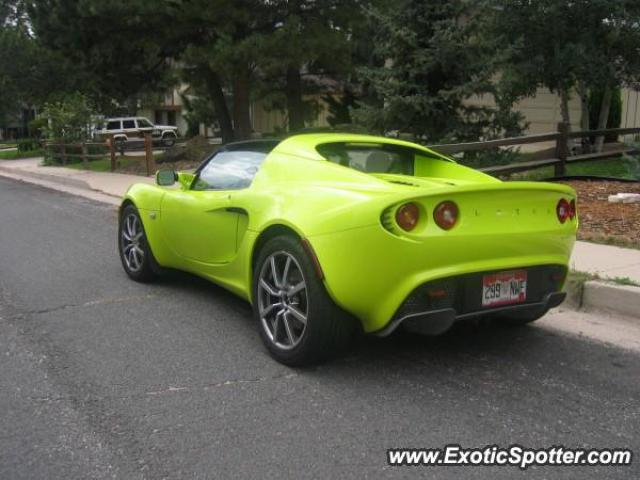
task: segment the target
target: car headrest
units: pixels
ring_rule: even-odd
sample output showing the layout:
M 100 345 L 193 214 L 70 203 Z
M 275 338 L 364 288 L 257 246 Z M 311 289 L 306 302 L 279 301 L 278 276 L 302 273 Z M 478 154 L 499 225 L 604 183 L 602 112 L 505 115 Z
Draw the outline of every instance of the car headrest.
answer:
M 366 159 L 366 172 L 383 173 L 388 173 L 390 168 L 393 163 L 391 158 L 386 152 L 382 151 L 374 151 L 368 155 Z

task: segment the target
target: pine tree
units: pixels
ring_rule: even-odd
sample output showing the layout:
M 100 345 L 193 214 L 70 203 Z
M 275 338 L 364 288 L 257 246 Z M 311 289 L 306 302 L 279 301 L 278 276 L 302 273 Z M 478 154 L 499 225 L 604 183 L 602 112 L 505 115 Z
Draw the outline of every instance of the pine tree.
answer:
M 361 79 L 368 85 L 373 98 L 354 111 L 355 117 L 370 129 L 379 132 L 397 131 L 410 134 L 416 139 L 427 142 L 467 140 L 501 133 L 505 128 L 509 131 L 517 130 L 517 119 L 511 114 L 486 108 L 471 106 L 466 102 L 471 96 L 494 93 L 488 51 L 475 32 L 475 23 L 467 2 L 459 0 L 441 0 L 425 2 L 420 0 L 404 0 L 400 5 L 396 4 L 370 11 L 370 21 L 379 27 L 372 41 L 377 65 L 360 70 Z

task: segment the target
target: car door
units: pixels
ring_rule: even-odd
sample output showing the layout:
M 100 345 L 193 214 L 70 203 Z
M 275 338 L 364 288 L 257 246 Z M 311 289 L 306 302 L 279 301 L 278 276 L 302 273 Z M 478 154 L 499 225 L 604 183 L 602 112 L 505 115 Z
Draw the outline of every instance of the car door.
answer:
M 139 133 L 136 127 L 134 119 L 124 119 L 122 122 L 122 128 L 128 139 L 133 139 L 139 136 L 138 133 Z
M 142 117 L 136 119 L 136 123 L 138 132 L 141 132 L 144 136 L 144 133 L 150 133 L 152 132 L 154 127 L 148 119 Z
M 109 120 L 106 125 L 106 127 L 104 133 L 108 135 L 108 134 L 119 133 L 121 132 L 121 121 L 119 120 Z
M 242 195 L 242 190 L 249 188 L 252 181 L 266 155 L 265 152 L 229 150 L 224 149 L 215 155 L 198 170 L 190 188 L 184 188 L 180 190 L 167 190 L 161 205 L 161 222 L 165 239 L 174 252 L 183 258 L 207 264 L 219 264 L 231 261 L 236 254 L 238 222 L 245 220 L 248 213 L 234 205 L 234 199 Z

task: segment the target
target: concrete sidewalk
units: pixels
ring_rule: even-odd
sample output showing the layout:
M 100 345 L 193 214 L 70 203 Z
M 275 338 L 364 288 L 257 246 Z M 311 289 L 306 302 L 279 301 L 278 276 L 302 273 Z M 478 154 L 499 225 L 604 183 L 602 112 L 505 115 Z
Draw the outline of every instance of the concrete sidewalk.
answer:
M 42 158 L 0 161 L 0 174 L 49 187 L 116 205 L 132 183 L 140 182 L 153 183 L 154 179 L 150 177 L 104 172 L 95 172 L 59 167 L 40 166 Z M 640 284 L 640 250 L 636 250 L 577 241 L 570 263 L 572 270 L 596 274 L 603 278 L 626 277 Z
M 640 284 L 640 250 L 624 248 L 579 241 L 575 245 L 570 264 L 572 270 L 596 274 L 603 278 L 628 278 Z
M 42 157 L 16 160 L 0 160 L 0 173 L 7 173 L 60 184 L 70 187 L 90 190 L 118 198 L 122 197 L 132 183 L 154 183 L 153 177 L 148 177 L 106 172 L 95 172 L 84 170 L 61 167 L 55 167 L 41 166 Z

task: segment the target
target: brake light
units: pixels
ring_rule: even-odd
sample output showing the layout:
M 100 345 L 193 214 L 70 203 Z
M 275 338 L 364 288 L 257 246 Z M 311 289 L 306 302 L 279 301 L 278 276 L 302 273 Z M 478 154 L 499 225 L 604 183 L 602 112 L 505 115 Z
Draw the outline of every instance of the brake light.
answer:
M 414 203 L 407 203 L 398 208 L 396 212 L 395 217 L 397 223 L 402 229 L 406 231 L 410 231 L 414 229 L 418 223 L 419 217 L 419 210 L 418 206 Z
M 439 227 L 445 230 L 449 230 L 454 227 L 457 222 L 459 213 L 458 206 L 454 202 L 450 201 L 443 201 L 435 207 L 433 216 L 436 223 Z
M 556 209 L 557 216 L 560 223 L 565 223 L 568 219 L 572 218 L 571 207 L 570 203 L 564 198 L 559 200 Z
M 570 202 L 570 217 L 572 221 L 577 215 L 576 204 L 576 203 L 575 199 L 572 199 Z

